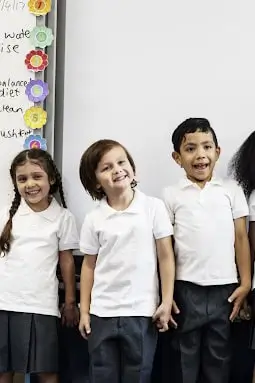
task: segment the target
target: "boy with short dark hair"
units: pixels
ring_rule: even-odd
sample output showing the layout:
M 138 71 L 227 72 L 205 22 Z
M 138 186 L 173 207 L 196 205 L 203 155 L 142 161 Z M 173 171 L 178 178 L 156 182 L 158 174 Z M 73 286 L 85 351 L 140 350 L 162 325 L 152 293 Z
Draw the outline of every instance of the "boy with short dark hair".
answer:
M 177 164 L 185 169 L 186 175 L 179 183 L 164 190 L 164 198 L 174 230 L 176 265 L 175 297 L 178 328 L 173 334 L 171 343 L 174 350 L 179 353 L 179 359 L 180 364 L 176 363 L 172 366 L 177 383 L 227 383 L 229 374 L 230 348 L 230 324 L 238 313 L 241 305 L 251 287 L 250 256 L 249 244 L 246 229 L 246 217 L 248 213 L 247 201 L 241 188 L 234 180 L 225 180 L 218 178 L 213 175 L 214 168 L 220 154 L 217 137 L 208 120 L 203 118 L 189 118 L 179 125 L 172 135 L 174 150 L 172 155 Z M 236 264 L 240 278 L 240 283 L 238 287 Z

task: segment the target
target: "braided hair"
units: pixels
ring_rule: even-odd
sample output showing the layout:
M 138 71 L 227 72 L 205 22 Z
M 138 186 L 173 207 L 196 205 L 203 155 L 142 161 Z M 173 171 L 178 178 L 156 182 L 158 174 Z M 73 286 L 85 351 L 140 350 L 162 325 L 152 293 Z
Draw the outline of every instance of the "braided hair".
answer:
M 61 203 L 64 208 L 67 208 L 66 204 L 63 190 L 62 179 L 60 173 L 55 164 L 50 154 L 44 150 L 38 149 L 29 149 L 21 152 L 13 159 L 10 170 L 10 174 L 14 187 L 14 198 L 12 202 L 11 206 L 9 210 L 9 217 L 7 222 L 1 234 L 0 239 L 0 252 L 2 256 L 6 255 L 10 250 L 12 238 L 12 220 L 19 207 L 21 201 L 21 197 L 18 190 L 17 186 L 16 177 L 16 170 L 18 166 L 22 166 L 28 161 L 35 164 L 39 165 L 47 174 L 50 182 L 50 187 L 49 194 L 53 195 L 59 192 Z

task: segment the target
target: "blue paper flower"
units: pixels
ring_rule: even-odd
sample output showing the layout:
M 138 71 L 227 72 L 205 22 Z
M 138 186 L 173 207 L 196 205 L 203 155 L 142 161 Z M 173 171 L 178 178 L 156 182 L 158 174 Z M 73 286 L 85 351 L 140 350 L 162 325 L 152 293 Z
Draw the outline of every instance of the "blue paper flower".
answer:
M 38 149 L 47 150 L 47 148 L 46 139 L 43 138 L 39 135 L 29 135 L 25 140 L 23 147 L 25 149 L 32 149 L 36 148 Z

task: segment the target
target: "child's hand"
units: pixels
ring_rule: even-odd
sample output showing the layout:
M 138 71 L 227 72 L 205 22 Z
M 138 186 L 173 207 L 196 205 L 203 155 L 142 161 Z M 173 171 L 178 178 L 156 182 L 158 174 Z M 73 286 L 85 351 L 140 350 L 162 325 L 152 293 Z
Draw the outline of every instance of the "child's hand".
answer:
M 172 326 L 176 328 L 177 327 L 177 323 L 174 320 L 171 314 L 172 309 L 172 305 L 167 305 L 163 303 L 161 303 L 161 304 L 157 309 L 154 314 L 152 318 L 160 332 L 164 332 L 168 330 L 169 328 L 169 322 L 170 322 Z
M 174 313 L 175 314 L 179 314 L 180 312 L 180 311 L 175 301 L 173 299 L 172 310 Z
M 63 304 L 61 311 L 61 314 L 62 324 L 67 326 L 68 327 L 73 327 L 78 325 L 79 321 L 79 311 L 76 305 L 72 303 L 73 304 L 65 304 L 67 303 Z
M 246 321 L 251 319 L 251 308 L 248 304 L 246 299 L 245 299 L 241 307 L 239 314 L 239 316 L 241 320 L 246 320 Z
M 79 330 L 83 338 L 85 339 L 89 336 L 91 332 L 90 319 L 90 314 L 88 313 L 84 313 L 82 314 L 81 315 L 79 325 Z
M 239 287 L 235 289 L 231 296 L 228 298 L 228 302 L 232 303 L 233 301 L 233 308 L 229 319 L 233 322 L 239 313 L 240 309 L 245 298 L 249 292 L 251 287 L 247 286 L 248 287 L 240 285 Z

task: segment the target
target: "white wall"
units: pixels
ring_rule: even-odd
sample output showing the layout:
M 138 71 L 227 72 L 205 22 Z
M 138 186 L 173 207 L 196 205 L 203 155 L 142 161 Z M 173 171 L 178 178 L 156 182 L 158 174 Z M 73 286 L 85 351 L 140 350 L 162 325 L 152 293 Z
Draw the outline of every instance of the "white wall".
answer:
M 170 157 L 172 148 L 170 136 L 175 127 L 187 117 L 207 117 L 216 131 L 222 150 L 222 155 L 218 167 L 218 173 L 225 175 L 227 162 L 246 136 L 254 129 L 255 57 L 254 43 L 255 29 L 254 17 L 255 11 L 255 0 L 185 0 L 170 1 L 166 0 L 67 0 L 65 84 L 64 107 L 63 174 L 70 209 L 75 213 L 80 225 L 86 212 L 91 208 L 92 202 L 82 189 L 78 174 L 79 160 L 84 150 L 96 139 L 109 138 L 118 140 L 128 148 L 136 162 L 141 189 L 149 194 L 159 196 L 164 186 L 177 180 L 181 172 Z

